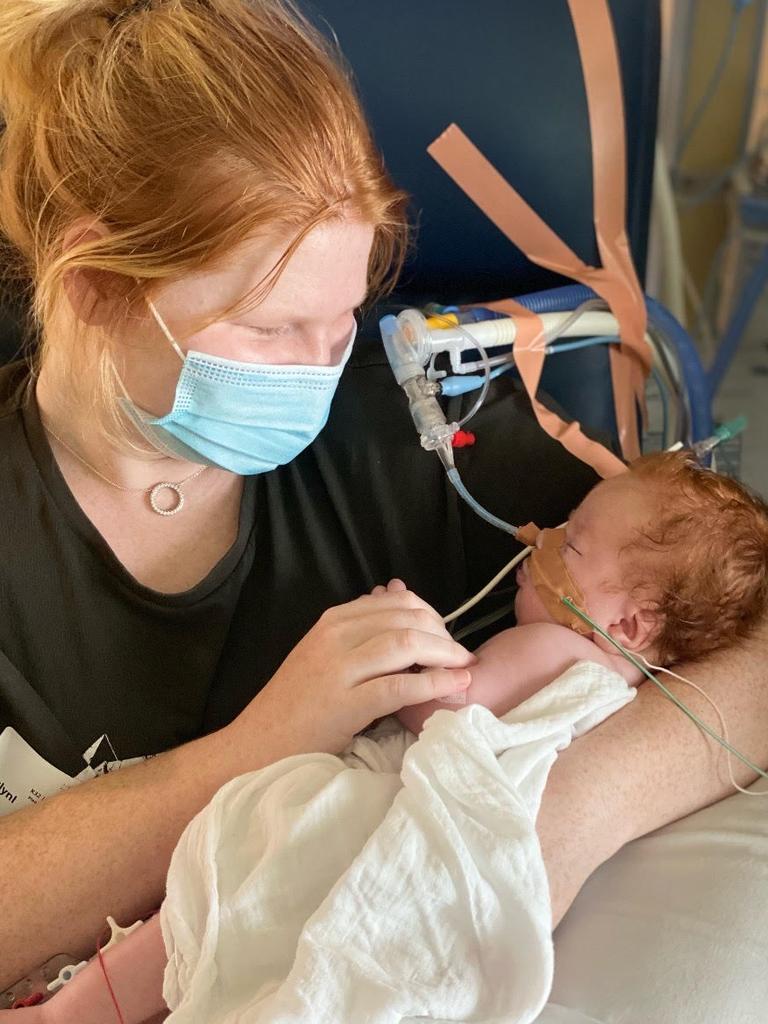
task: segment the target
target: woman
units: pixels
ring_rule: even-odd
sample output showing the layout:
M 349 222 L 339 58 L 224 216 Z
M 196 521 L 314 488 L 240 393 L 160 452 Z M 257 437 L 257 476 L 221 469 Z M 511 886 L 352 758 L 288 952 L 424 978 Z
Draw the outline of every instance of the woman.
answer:
M 295 752 L 341 749 L 373 719 L 468 684 L 473 656 L 449 637 L 431 603 L 449 611 L 485 570 L 491 534 L 457 507 L 397 416 L 380 368 L 364 351 L 346 378 L 329 427 L 313 446 L 354 337 L 354 309 L 398 274 L 404 246 L 404 198 L 384 175 L 348 80 L 311 30 L 278 0 L 5 0 L 0 11 L 0 93 L 6 124 L 0 180 L 3 228 L 31 282 L 42 340 L 33 377 L 18 363 L 0 374 L 0 595 L 0 728 L 68 776 L 90 764 L 157 755 L 0 819 L 0 866 L 6 879 L 0 927 L 0 989 L 58 951 L 87 957 L 107 913 L 128 922 L 158 906 L 172 849 L 184 826 L 226 780 Z M 630 707 L 572 746 L 553 771 L 539 821 L 557 922 L 592 869 L 629 839 L 725 794 L 713 748 L 664 700 L 642 693 Z M 534 494 L 513 487 L 516 520 L 560 521 L 593 479 L 547 442 L 547 474 L 535 473 L 543 445 L 519 398 L 509 396 L 485 414 L 515 417 L 516 472 Z M 714 660 L 690 672 L 724 706 L 735 746 L 768 760 L 766 714 L 758 697 L 759 660 L 745 648 L 737 673 Z M 383 599 L 353 598 L 397 572 L 430 603 L 402 589 Z

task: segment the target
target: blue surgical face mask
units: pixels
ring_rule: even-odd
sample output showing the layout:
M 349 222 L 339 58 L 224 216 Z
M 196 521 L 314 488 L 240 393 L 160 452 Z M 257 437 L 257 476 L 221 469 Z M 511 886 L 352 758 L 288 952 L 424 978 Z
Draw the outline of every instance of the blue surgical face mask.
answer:
M 222 468 L 241 475 L 260 474 L 290 462 L 316 438 L 326 423 L 340 376 L 349 357 L 357 330 L 356 322 L 341 361 L 335 366 L 261 364 L 236 361 L 194 351 L 183 353 L 153 304 L 148 305 L 163 332 L 183 362 L 172 409 L 167 415 L 157 418 L 139 408 L 126 396 L 122 406 L 136 425 L 153 446 L 169 455 Z

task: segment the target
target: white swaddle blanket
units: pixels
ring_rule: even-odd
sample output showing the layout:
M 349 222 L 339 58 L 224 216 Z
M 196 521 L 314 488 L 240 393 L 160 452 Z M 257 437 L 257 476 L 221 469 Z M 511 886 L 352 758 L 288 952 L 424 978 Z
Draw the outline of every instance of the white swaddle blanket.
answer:
M 418 741 L 392 717 L 356 740 L 341 757 L 324 754 L 296 755 L 228 783 L 188 826 L 173 855 L 161 918 L 168 957 L 164 992 L 173 1024 L 394 1024 L 414 1019 L 514 1024 L 533 1021 L 546 1001 L 553 977 L 550 894 L 534 826 L 543 788 L 558 751 L 632 699 L 635 691 L 618 675 L 592 662 L 580 662 L 500 720 L 480 705 L 432 714 Z

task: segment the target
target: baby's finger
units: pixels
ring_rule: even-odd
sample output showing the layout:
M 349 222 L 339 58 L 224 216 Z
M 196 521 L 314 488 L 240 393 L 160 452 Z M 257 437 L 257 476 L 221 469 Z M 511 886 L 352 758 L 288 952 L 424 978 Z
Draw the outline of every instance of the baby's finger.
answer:
M 370 594 L 375 596 L 380 595 L 387 593 L 388 588 L 382 585 L 377 585 L 372 590 Z

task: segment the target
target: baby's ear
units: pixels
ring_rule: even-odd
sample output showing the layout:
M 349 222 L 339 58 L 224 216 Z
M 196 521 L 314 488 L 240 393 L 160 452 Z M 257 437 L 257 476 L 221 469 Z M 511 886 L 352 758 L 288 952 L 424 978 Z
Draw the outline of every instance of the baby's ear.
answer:
M 659 612 L 634 604 L 625 610 L 625 614 L 615 623 L 611 625 L 610 634 L 628 650 L 635 654 L 643 651 L 652 646 L 661 628 L 661 617 Z

